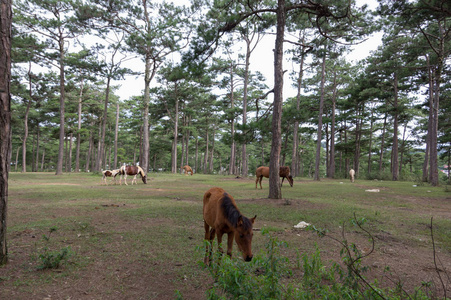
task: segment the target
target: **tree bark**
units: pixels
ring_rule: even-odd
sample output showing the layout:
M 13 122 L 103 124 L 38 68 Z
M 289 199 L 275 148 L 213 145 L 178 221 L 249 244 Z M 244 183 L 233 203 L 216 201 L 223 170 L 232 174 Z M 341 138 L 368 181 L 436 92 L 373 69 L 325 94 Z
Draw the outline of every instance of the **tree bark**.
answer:
M 319 109 L 318 120 L 317 139 L 316 152 L 315 165 L 315 169 L 314 180 L 315 180 L 319 181 L 320 179 L 319 169 L 320 165 L 321 153 L 322 128 L 322 121 L 324 101 L 325 72 L 326 58 L 326 53 L 324 52 L 323 56 L 321 76 L 320 98 Z M 324 46 L 324 50 L 325 52 L 325 48 Z
M 1 0 L 0 7 L 0 96 L 0 266 L 6 264 L 8 260 L 8 254 L 6 234 L 7 232 L 7 214 L 8 192 L 8 178 L 10 169 L 11 153 L 11 96 L 10 92 L 11 78 L 11 50 L 12 4 L 11 0 Z
M 394 181 L 398 181 L 399 179 L 399 155 L 398 150 L 399 152 L 398 145 L 398 101 L 398 77 L 396 72 L 395 71 L 394 78 L 394 109 L 393 132 L 392 157 L 392 180 Z
M 81 82 L 80 91 L 78 101 L 78 121 L 77 125 L 78 127 L 76 139 L 77 139 L 76 155 L 75 168 L 75 172 L 79 172 L 80 168 L 80 156 L 81 136 L 81 132 L 80 134 L 81 128 L 82 107 L 82 99 L 84 83 L 84 79 L 82 77 Z
M 286 19 L 285 0 L 278 0 L 277 13 L 277 28 L 274 52 L 274 101 L 273 106 L 272 131 L 272 138 L 270 158 L 269 191 L 268 198 L 274 199 L 278 199 L 282 198 L 279 175 L 279 160 L 281 149 L 281 123 L 282 113 L 283 91 L 283 50 L 284 32 Z
M 298 158 L 299 139 L 298 137 L 299 125 L 299 121 L 300 120 L 296 119 L 293 130 L 293 144 L 292 155 L 291 170 L 294 176 L 299 176 L 299 169 L 297 168 Z M 299 115 L 300 109 L 301 89 L 303 77 L 303 72 L 305 56 L 304 51 L 306 47 L 302 47 L 301 53 L 301 58 L 298 77 L 297 82 L 297 86 L 296 107 L 296 111 Z M 302 35 L 301 39 L 301 43 L 305 42 L 304 41 L 304 37 Z
M 63 175 L 64 149 L 65 127 L 65 89 L 64 58 L 64 39 L 60 38 L 59 41 L 59 58 L 60 80 L 60 111 L 59 109 L 60 117 L 59 140 L 58 158 L 57 162 L 56 171 L 56 175 Z
M 330 178 L 334 178 L 335 176 L 335 122 L 335 113 L 336 107 L 337 87 L 336 72 L 334 72 L 333 92 L 332 99 L 332 110 L 331 114 L 332 114 L 330 138 L 329 160 L 328 169 L 328 177 Z
M 383 168 L 383 159 L 385 143 L 385 134 L 387 122 L 387 113 L 385 112 L 383 127 L 382 134 L 380 150 L 379 163 L 379 176 L 383 175 L 382 174 Z
M 236 147 L 234 135 L 235 135 L 235 119 L 234 115 L 232 115 L 231 124 L 231 151 L 230 158 L 229 171 L 229 175 L 235 174 L 236 172 L 235 168 L 236 162 Z M 233 63 L 231 63 L 230 70 L 230 77 L 231 89 L 230 94 L 231 106 L 231 110 L 233 114 L 234 106 L 234 91 L 233 70 Z
M 433 81 L 432 70 L 429 61 L 429 57 L 430 56 L 426 55 L 426 59 L 428 68 L 429 86 L 429 108 L 428 129 L 426 135 L 426 145 L 424 161 L 423 166 L 422 181 L 426 183 L 429 179 L 429 161 L 430 153 L 429 155 L 430 147 L 430 138 L 432 130 L 433 108 Z
M 116 105 L 116 120 L 115 129 L 114 148 L 114 158 L 113 169 L 117 169 L 118 167 L 118 156 L 117 158 L 118 150 L 118 140 L 119 114 L 119 102 L 117 102 Z
M 36 151 L 35 164 L 34 171 L 37 172 L 38 172 L 39 160 L 40 141 L 40 133 L 39 120 L 37 123 L 36 141 Z

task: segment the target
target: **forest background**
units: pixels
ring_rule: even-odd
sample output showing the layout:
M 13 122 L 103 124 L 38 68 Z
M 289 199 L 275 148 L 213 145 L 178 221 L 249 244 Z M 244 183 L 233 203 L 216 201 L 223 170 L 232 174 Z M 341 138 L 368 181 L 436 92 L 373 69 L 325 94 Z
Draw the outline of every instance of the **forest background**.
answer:
M 278 3 L 273 1 L 197 1 L 181 6 L 168 2 L 128 1 L 27 0 L 13 2 L 12 76 L 12 171 L 88 172 L 115 169 L 124 164 L 139 164 L 148 171 L 179 172 L 181 166 L 189 163 L 197 173 L 251 175 L 259 165 L 269 165 L 271 160 L 291 167 L 293 176 L 307 176 L 316 179 L 346 177 L 350 168 L 355 169 L 358 177 L 370 179 L 416 180 L 437 185 L 449 175 L 451 151 L 451 115 L 449 58 L 451 51 L 451 4 L 446 1 L 381 1 L 369 11 L 368 6 L 340 5 L 339 1 L 324 1 L 324 5 L 310 7 L 302 1 L 286 1 L 286 14 L 283 82 L 268 82 L 260 69 L 277 64 L 272 56 L 265 57 L 257 66 L 250 67 L 251 58 L 258 47 L 269 47 L 261 42 L 265 36 L 281 36 L 277 29 Z M 383 32 L 381 45 L 366 58 L 355 62 L 347 55 L 353 46 L 364 40 L 374 32 Z M 121 86 L 134 94 L 127 99 L 119 97 L 118 84 L 127 77 L 144 84 L 142 92 L 124 82 Z M 284 91 L 279 130 L 274 127 L 276 101 L 271 99 L 278 89 Z M 132 61 L 141 60 L 143 67 L 140 71 L 133 70 Z M 280 154 L 273 151 L 274 139 L 279 141 Z

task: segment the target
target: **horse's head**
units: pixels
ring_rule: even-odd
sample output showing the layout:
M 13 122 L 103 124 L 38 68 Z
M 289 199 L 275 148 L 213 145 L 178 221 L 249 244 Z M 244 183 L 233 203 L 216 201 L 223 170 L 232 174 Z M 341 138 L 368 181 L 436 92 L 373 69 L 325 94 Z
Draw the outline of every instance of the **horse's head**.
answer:
M 293 187 L 293 179 L 292 175 L 289 175 L 287 178 L 288 181 L 291 187 Z
M 251 243 L 252 245 L 253 231 L 253 225 L 256 217 L 249 219 L 243 216 L 240 216 L 237 225 L 235 233 L 235 240 L 238 246 L 238 247 L 242 254 L 244 260 L 248 262 L 252 260 L 253 257 Z
M 147 184 L 147 175 L 143 175 L 145 176 L 142 176 L 142 180 L 144 184 Z

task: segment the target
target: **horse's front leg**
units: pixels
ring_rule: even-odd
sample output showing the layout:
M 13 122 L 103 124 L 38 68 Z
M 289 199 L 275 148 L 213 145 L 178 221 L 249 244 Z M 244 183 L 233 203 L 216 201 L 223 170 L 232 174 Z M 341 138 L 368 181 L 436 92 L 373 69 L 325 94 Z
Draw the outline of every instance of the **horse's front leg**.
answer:
M 281 185 L 280 186 L 282 187 L 285 177 L 282 177 Z
M 126 178 L 127 180 L 127 174 L 125 174 L 124 177 L 124 181 L 126 185 L 128 185 L 127 182 Z
M 233 243 L 234 234 L 235 233 L 231 232 L 229 233 L 228 234 L 228 240 L 227 242 L 228 246 L 227 250 L 227 254 L 230 258 L 232 257 L 232 253 Z
M 223 231 L 219 230 L 215 233 L 217 234 L 218 246 L 218 251 L 221 253 L 219 254 L 223 254 L 222 243 L 222 237 L 224 233 Z
M 215 229 L 213 228 L 210 229 L 210 227 L 204 220 L 204 225 L 205 235 L 204 237 L 205 241 L 208 241 L 208 243 L 206 243 L 206 251 L 204 261 L 205 264 L 209 265 L 211 259 L 212 251 L 212 244 L 215 234 Z

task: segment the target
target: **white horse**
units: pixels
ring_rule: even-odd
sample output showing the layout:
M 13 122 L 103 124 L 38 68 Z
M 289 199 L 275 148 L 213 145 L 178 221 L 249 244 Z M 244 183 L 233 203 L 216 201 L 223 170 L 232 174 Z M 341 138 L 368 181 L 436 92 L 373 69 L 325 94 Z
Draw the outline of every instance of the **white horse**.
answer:
M 355 175 L 355 171 L 352 169 L 350 169 L 349 173 L 351 182 L 354 182 Z

